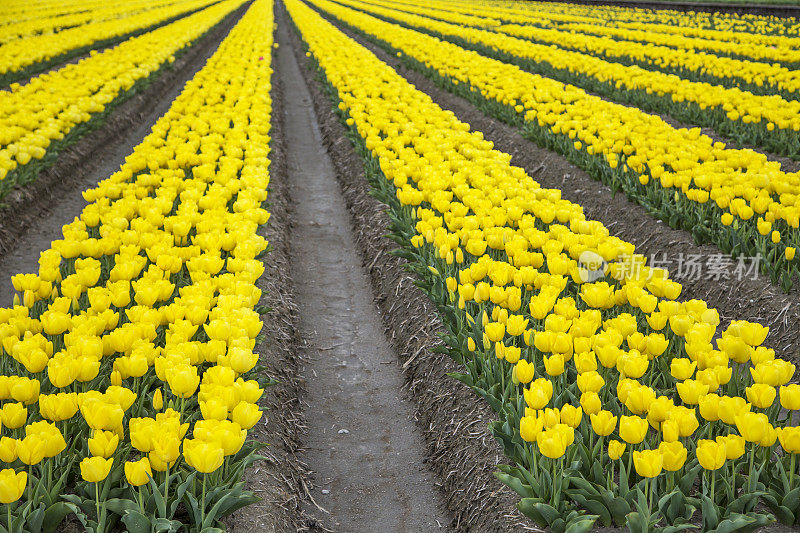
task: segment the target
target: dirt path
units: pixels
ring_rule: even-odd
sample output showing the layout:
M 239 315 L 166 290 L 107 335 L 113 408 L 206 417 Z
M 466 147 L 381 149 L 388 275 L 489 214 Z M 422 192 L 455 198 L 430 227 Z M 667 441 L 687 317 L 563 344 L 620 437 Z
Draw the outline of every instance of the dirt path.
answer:
M 425 449 L 422 437 L 412 418 L 413 410 L 401 391 L 404 381 L 373 301 L 369 280 L 361 265 L 350 230 L 350 221 L 331 162 L 323 147 L 310 96 L 289 45 L 285 23 L 279 29 L 279 59 L 276 70 L 281 73 L 285 92 L 287 158 L 295 222 L 291 236 L 293 272 L 299 316 L 299 336 L 306 341 L 303 351 L 308 357 L 301 371 L 307 386 L 305 452 L 300 457 L 315 474 L 314 487 L 305 508 L 308 514 L 335 531 L 444 531 L 451 520 L 443 510 L 432 473 L 425 470 Z
M 153 125 L 168 109 L 185 85 L 205 63 L 248 7 L 249 3 L 236 10 L 221 25 L 205 35 L 168 70 L 161 74 L 155 82 L 116 109 L 100 129 L 88 135 L 60 154 L 54 166 L 42 172 L 33 183 L 10 194 L 6 199 L 9 207 L 0 212 L 0 301 L 0 306 L 10 305 L 13 297 L 13 288 L 9 279 L 13 274 L 36 271 L 39 253 L 49 247 L 52 240 L 61 238 L 61 227 L 78 216 L 86 204 L 81 193 L 119 169 L 125 158 L 150 131 Z

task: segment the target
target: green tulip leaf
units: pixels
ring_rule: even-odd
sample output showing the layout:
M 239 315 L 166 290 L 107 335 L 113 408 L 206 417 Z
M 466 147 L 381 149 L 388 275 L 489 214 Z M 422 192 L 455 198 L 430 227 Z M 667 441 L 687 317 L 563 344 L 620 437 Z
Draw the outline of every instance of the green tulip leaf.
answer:
M 565 533 L 588 533 L 593 527 L 597 517 L 592 515 L 584 515 L 570 520 L 567 526 Z
M 127 511 L 139 511 L 139 505 L 135 502 L 131 500 L 127 499 L 110 499 L 105 502 L 106 509 L 112 512 L 121 516 L 125 515 Z
M 495 477 L 513 490 L 523 498 L 535 497 L 534 492 L 530 485 L 524 484 L 521 480 L 514 476 L 500 472 L 494 472 Z
M 167 516 L 162 517 L 170 519 L 175 516 L 174 515 L 178 505 L 183 499 L 183 497 L 187 489 L 195 479 L 197 472 L 193 471 L 180 485 L 179 484 L 175 494 L 175 498 L 170 506 L 170 514 Z
M 53 533 L 63 521 L 73 510 L 66 502 L 59 502 L 52 505 L 45 510 L 44 517 L 43 533 Z
M 610 526 L 612 522 L 612 517 L 610 512 L 602 502 L 594 499 L 588 499 L 582 494 L 576 491 L 572 491 L 567 495 L 579 505 L 592 513 L 596 514 L 604 525 Z M 591 523 L 595 523 L 593 519 Z
M 130 533 L 151 533 L 152 529 L 152 525 L 150 519 L 137 510 L 128 510 L 121 519 L 122 522 Z
M 798 510 L 798 507 L 800 507 L 800 487 L 794 489 L 785 495 L 782 501 L 782 506 L 783 506 L 794 511 Z

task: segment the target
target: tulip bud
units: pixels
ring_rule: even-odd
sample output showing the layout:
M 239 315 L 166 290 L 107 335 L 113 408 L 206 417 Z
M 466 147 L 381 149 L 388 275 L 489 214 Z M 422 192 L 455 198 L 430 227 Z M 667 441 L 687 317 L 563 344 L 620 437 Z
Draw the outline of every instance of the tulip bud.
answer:
M 155 411 L 160 411 L 163 407 L 163 398 L 162 394 L 161 389 L 157 389 L 153 394 L 152 405 Z

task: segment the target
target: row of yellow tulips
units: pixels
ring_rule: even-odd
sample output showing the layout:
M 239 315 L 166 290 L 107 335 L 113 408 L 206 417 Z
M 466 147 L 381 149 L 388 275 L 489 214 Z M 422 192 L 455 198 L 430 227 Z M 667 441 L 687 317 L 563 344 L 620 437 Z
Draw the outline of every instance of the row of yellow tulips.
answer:
M 497 475 L 521 495 L 520 510 L 556 532 L 589 530 L 595 520 L 627 526 L 634 531 L 678 531 L 686 528 L 700 508 L 705 531 L 735 531 L 766 524 L 774 517 L 755 508 L 761 495 L 783 521 L 794 522 L 798 513 L 795 453 L 800 453 L 800 432 L 780 409 L 800 409 L 800 386 L 789 386 L 796 368 L 763 345 L 769 329 L 749 321 L 734 321 L 722 329 L 719 313 L 700 300 L 677 300 L 683 287 L 636 255 L 634 246 L 614 237 L 597 221 L 587 220 L 579 206 L 561 199 L 559 190 L 544 189 L 481 136 L 445 110 L 299 0 L 285 3 L 343 120 L 351 128 L 375 192 L 393 211 L 395 237 L 406 244 L 398 253 L 406 257 L 447 324 L 450 353 L 469 370 L 456 376 L 488 400 L 500 418 L 491 426 L 513 464 Z M 314 5 L 342 14 L 333 2 L 314 0 Z M 480 63 L 473 58 L 468 71 L 479 71 Z M 348 20 L 368 20 L 349 10 Z M 699 474 L 704 480 L 698 492 L 693 486 Z M 417 53 L 413 40 L 403 54 Z M 393 28 L 387 40 L 406 32 Z M 455 49 L 436 55 L 453 57 Z
M 800 61 L 800 52 L 796 51 L 800 41 L 795 37 L 788 37 L 776 36 L 763 43 L 756 42 L 740 43 L 725 39 L 726 35 L 717 35 L 705 37 L 688 36 L 677 33 L 662 33 L 650 31 L 647 27 L 641 29 L 631 28 L 610 27 L 597 24 L 579 23 L 572 23 L 559 26 L 559 30 L 606 37 L 610 37 L 617 40 L 642 42 L 684 50 L 704 50 L 719 55 L 737 57 L 741 59 L 753 59 L 766 62 L 776 62 L 791 65 Z M 766 36 L 761 36 L 761 40 Z
M 78 12 L 64 14 L 59 7 L 51 9 L 50 14 L 40 10 L 37 17 L 26 20 L 0 25 L 0 45 L 25 37 L 59 32 L 67 29 L 112 20 L 125 18 L 145 11 L 180 2 L 186 0 L 164 0 L 155 3 L 144 0 L 128 0 L 110 7 L 106 4 L 100 4 Z
M 610 37 L 564 31 L 558 27 L 546 27 L 540 14 L 535 12 L 530 15 L 517 15 L 513 24 L 494 25 L 496 18 L 508 18 L 494 6 L 503 4 L 488 3 L 483 10 L 488 19 L 487 25 L 501 33 L 534 41 L 540 44 L 581 52 L 624 64 L 635 64 L 651 70 L 655 69 L 697 81 L 720 83 L 730 87 L 742 87 L 756 93 L 768 95 L 778 93 L 788 98 L 797 99 L 800 89 L 800 75 L 793 69 L 777 63 L 772 64 L 759 61 L 722 56 L 693 49 L 679 49 L 647 42 L 623 41 Z M 447 0 L 436 0 L 426 4 L 426 9 L 434 9 L 453 4 Z M 470 7 L 456 8 L 456 12 L 475 14 Z
M 246 0 L 225 0 L 156 30 L 128 40 L 117 46 L 55 71 L 38 76 L 25 85 L 12 85 L 11 91 L 0 91 L 0 107 L 4 111 L 0 121 L 0 184 L 0 197 L 14 185 L 32 181 L 38 172 L 37 164 L 52 150 L 59 150 L 67 142 L 74 142 L 82 132 L 81 128 L 130 91 L 136 83 L 146 79 L 174 61 L 175 56 L 208 31 Z M 209 0 L 192 0 L 191 4 L 196 8 L 209 3 Z M 190 4 L 183 4 L 183 9 L 188 9 Z
M 338 4 L 321 1 L 319 5 L 373 38 L 377 37 L 396 51 L 424 66 L 443 79 L 454 81 L 467 96 L 479 95 L 487 101 L 501 105 L 510 119 L 525 123 L 536 140 L 557 149 L 613 186 L 624 189 L 629 195 L 666 218 L 675 217 L 670 223 L 692 229 L 699 238 L 715 242 L 726 252 L 733 250 L 733 241 L 738 243 L 737 252 L 749 255 L 761 254 L 774 280 L 787 288 L 796 272 L 795 250 L 800 242 L 800 208 L 797 194 L 800 190 L 800 174 L 781 172 L 780 165 L 753 151 L 730 149 L 693 129 L 675 128 L 657 116 L 601 99 L 576 87 L 563 84 L 435 38 L 348 8 L 343 5 L 363 6 L 356 0 L 339 0 Z
M 485 10 L 491 6 L 499 8 L 505 13 L 524 17 L 532 15 L 546 19 L 567 22 L 605 23 L 611 26 L 642 25 L 657 26 L 662 33 L 681 33 L 692 36 L 716 38 L 741 42 L 769 42 L 770 39 L 782 36 L 796 37 L 800 26 L 797 19 L 792 17 L 787 18 L 746 14 L 673 10 L 666 9 L 650 10 L 616 6 L 594 6 L 578 5 L 567 2 L 558 3 L 554 2 L 526 4 L 511 1 L 493 0 L 483 0 L 472 7 Z M 465 4 L 455 1 L 451 1 L 446 4 L 455 8 L 463 8 Z
M 499 2 L 478 8 L 469 4 L 454 5 L 446 0 L 441 0 L 436 4 L 424 4 L 425 15 L 450 21 L 454 16 L 462 19 L 457 23 L 481 27 L 498 26 L 502 23 L 527 24 L 573 33 L 608 37 L 622 41 L 636 41 L 687 50 L 705 50 L 715 54 L 737 57 L 744 59 L 790 64 L 798 62 L 800 56 L 794 51 L 800 42 L 797 36 L 751 34 L 747 32 L 734 32 L 670 26 L 674 30 L 666 32 L 651 30 L 652 23 L 617 23 L 613 20 L 572 15 L 570 6 L 566 6 L 559 12 L 545 12 L 532 8 L 503 9 L 505 3 Z M 407 6 L 422 14 L 419 4 L 415 6 L 413 1 L 404 0 L 399 3 L 393 3 L 394 7 L 403 9 Z
M 23 79 L 29 72 L 34 71 L 39 64 L 49 64 L 54 60 L 69 57 L 72 53 L 86 51 L 98 46 L 112 42 L 119 37 L 144 30 L 209 5 L 214 0 L 195 0 L 184 2 L 170 2 L 163 6 L 134 14 L 130 16 L 97 22 L 53 33 L 34 35 L 0 44 L 0 81 L 4 86 L 11 80 Z
M 273 14 L 271 0 L 257 0 L 117 172 L 83 194 L 89 204 L 40 257 L 38 273 L 14 275 L 15 306 L 0 310 L 0 417 L 3 435 L 0 439 L 0 502 L 7 505 L 7 531 L 53 530 L 66 513 L 75 513 L 86 529 L 109 532 L 120 520 L 129 531 L 177 530 L 207 531 L 225 515 L 255 499 L 240 482 L 243 470 L 254 458 L 254 444 L 246 444 L 247 431 L 262 417 L 257 402 L 262 392 L 254 349 L 262 324 L 257 307 L 261 292 L 255 284 L 265 268 L 259 258 L 269 246 L 258 230 L 270 217 L 264 207 L 269 179 Z M 188 525 L 176 521 L 179 503 L 188 515 Z
M 697 82 L 661 72 L 648 70 L 635 65 L 624 65 L 579 52 L 559 49 L 487 30 L 467 27 L 458 22 L 460 16 L 440 14 L 434 18 L 426 3 L 418 2 L 415 8 L 407 7 L 402 11 L 392 8 L 393 4 L 375 0 L 370 2 L 349 2 L 352 6 L 411 27 L 488 52 L 533 72 L 577 85 L 589 91 L 597 92 L 616 101 L 645 108 L 649 111 L 671 114 L 687 123 L 714 127 L 718 132 L 746 143 L 763 146 L 775 152 L 800 158 L 800 120 L 798 116 L 800 101 L 788 100 L 776 95 L 758 95 L 744 90 Z M 415 9 L 419 14 L 409 13 Z

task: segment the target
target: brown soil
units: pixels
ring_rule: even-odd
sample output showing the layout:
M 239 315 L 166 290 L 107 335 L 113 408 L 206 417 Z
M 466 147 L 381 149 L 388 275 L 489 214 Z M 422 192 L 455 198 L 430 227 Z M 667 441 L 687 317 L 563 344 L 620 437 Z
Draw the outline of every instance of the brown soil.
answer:
M 644 208 L 629 200 L 622 194 L 612 194 L 609 188 L 559 155 L 523 138 L 518 129 L 486 115 L 468 101 L 436 86 L 432 80 L 417 71 L 407 67 L 397 58 L 390 55 L 374 44 L 341 27 L 343 31 L 373 52 L 383 61 L 390 65 L 443 108 L 453 111 L 459 119 L 470 124 L 474 130 L 482 131 L 487 139 L 493 141 L 496 149 L 513 155 L 512 163 L 523 168 L 544 187 L 560 189 L 564 198 L 582 206 L 587 217 L 602 222 L 612 234 L 636 245 L 637 253 L 663 260 L 666 256 L 672 276 L 684 285 L 682 299 L 700 298 L 719 311 L 723 327 L 732 320 L 743 319 L 757 321 L 771 328 L 766 342 L 778 355 L 800 363 L 800 287 L 796 286 L 786 295 L 766 277 L 760 274 L 739 279 L 731 275 L 726 279 L 709 279 L 706 275 L 695 277 L 677 277 L 675 272 L 682 258 L 695 257 L 704 268 L 703 273 L 710 274 L 708 266 L 724 257 L 714 244 L 697 245 L 689 232 L 672 228 L 649 215 Z
M 389 254 L 396 246 L 384 236 L 389 221 L 385 206 L 369 195 L 369 186 L 364 175 L 362 162 L 345 136 L 345 129 L 333 113 L 331 103 L 308 68 L 308 60 L 301 51 L 299 40 L 293 32 L 289 32 L 291 43 L 312 97 L 322 137 L 332 160 L 350 215 L 352 227 L 359 229 L 355 239 L 362 265 L 368 270 L 377 304 L 383 314 L 384 323 L 405 375 L 406 387 L 414 402 L 417 422 L 423 429 L 428 451 L 427 464 L 440 478 L 447 505 L 453 516 L 453 530 L 489 532 L 538 530 L 515 509 L 518 496 L 492 476 L 497 466 L 505 461 L 502 450 L 490 434 L 488 424 L 494 417 L 489 407 L 465 386 L 445 374 L 460 369 L 449 357 L 430 351 L 441 342 L 438 336 L 443 327 L 431 302 L 413 283 L 414 278 L 402 269 L 405 261 Z M 289 24 L 284 10 L 280 7 L 279 25 Z
M 338 187 L 335 170 L 326 153 L 314 114 L 311 98 L 287 38 L 288 25 L 281 23 L 278 30 L 280 47 L 276 67 L 284 87 L 289 194 L 294 208 L 291 234 L 291 268 L 299 314 L 298 335 L 303 341 L 299 351 L 306 356 L 298 372 L 306 381 L 305 409 L 306 425 L 300 457 L 313 473 L 310 490 L 303 504 L 309 529 L 343 531 L 446 531 L 451 519 L 445 511 L 433 474 L 425 468 L 426 451 L 421 431 L 415 423 L 413 406 L 402 390 L 404 378 L 372 298 L 370 280 L 360 263 L 346 206 Z
M 5 208 L 0 209 L 0 305 L 9 305 L 13 294 L 9 279 L 14 273 L 35 271 L 39 252 L 48 248 L 51 240 L 60 238 L 62 225 L 71 221 L 85 205 L 81 193 L 118 169 L 124 159 L 149 131 L 154 123 L 169 107 L 172 101 L 211 55 L 248 7 L 248 3 L 235 11 L 219 26 L 202 37 L 144 90 L 120 105 L 99 129 L 87 135 L 61 153 L 53 166 L 41 172 L 33 183 L 12 190 L 4 199 Z

